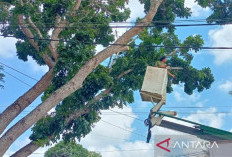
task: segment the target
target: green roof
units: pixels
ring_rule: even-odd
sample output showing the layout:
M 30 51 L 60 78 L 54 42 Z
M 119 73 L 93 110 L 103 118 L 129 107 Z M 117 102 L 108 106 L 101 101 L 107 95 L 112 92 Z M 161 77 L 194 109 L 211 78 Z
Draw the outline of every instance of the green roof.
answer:
M 213 136 L 215 136 L 224 140 L 232 140 L 232 133 L 228 131 L 223 130 L 208 126 L 204 125 L 191 121 L 180 118 L 173 116 L 169 115 L 159 112 L 154 112 L 154 113 L 164 116 L 168 117 L 182 121 L 192 124 L 199 126 L 199 128 L 202 132 L 202 134 L 197 135 L 200 137 L 205 135 L 203 134 L 209 134 Z

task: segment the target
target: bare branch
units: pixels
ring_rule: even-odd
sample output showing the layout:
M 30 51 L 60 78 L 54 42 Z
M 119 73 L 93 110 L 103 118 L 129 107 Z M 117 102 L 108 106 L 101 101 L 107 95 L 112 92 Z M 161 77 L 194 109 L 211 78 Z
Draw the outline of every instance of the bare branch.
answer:
M 21 13 L 18 17 L 18 22 L 20 26 L 21 27 L 23 32 L 26 36 L 31 44 L 37 51 L 38 52 L 39 52 L 39 48 L 37 43 L 31 38 L 34 38 L 34 36 L 30 30 L 28 28 L 26 23 L 25 22 L 24 18 L 22 14 Z
M 21 7 L 22 6 L 24 6 L 24 4 L 22 0 L 20 0 Z
M 98 7 L 96 8 L 99 8 L 99 11 L 101 9 L 110 15 L 112 15 L 112 13 L 105 8 L 100 6 L 101 5 L 97 5 L 99 4 L 95 1 L 94 0 L 94 5 Z
M 75 4 L 72 10 L 71 15 L 74 16 L 76 15 L 76 11 L 79 9 L 81 2 L 81 0 L 76 0 Z
M 65 28 L 68 23 L 68 21 L 66 20 L 63 21 L 61 21 L 58 25 L 58 26 L 52 33 L 51 39 L 54 40 L 58 40 L 56 41 L 51 41 L 49 46 L 49 50 L 50 50 L 56 62 L 58 57 L 57 51 L 57 47 L 59 43 L 59 37 L 58 37 L 61 32 Z M 81 0 L 76 0 L 75 4 L 72 10 L 71 15 L 74 16 L 76 15 L 76 11 L 79 9 L 81 2 Z M 57 15 L 56 21 L 58 22 L 62 19 L 58 16 Z
M 31 17 L 29 15 L 28 21 L 31 26 L 32 27 L 33 27 L 38 34 L 40 38 L 44 38 L 43 37 L 40 31 L 36 25 L 35 25 L 31 19 Z
M 172 52 L 166 55 L 166 56 L 170 56 L 174 55 L 181 50 L 177 49 Z
M 112 58 L 114 56 L 110 56 L 110 57 L 107 67 L 109 69 L 111 64 Z
M 115 57 L 112 62 L 112 64 L 107 67 L 109 67 L 109 71 L 110 73 L 112 71 L 112 67 L 115 63 L 120 52 L 127 51 L 129 50 L 129 46 L 124 46 L 122 50 L 121 48 L 121 51 L 117 52 Z M 112 56 L 111 55 L 111 57 L 112 57 Z
M 33 40 L 34 36 L 30 30 L 27 26 L 27 25 L 22 14 L 21 13 L 18 17 L 18 22 L 20 26 L 21 27 L 23 32 L 28 39 L 31 45 L 35 48 L 37 52 L 40 52 L 39 49 L 38 43 Z M 42 54 L 42 57 L 45 62 L 49 67 L 50 68 L 52 68 L 54 65 L 54 63 L 50 57 L 46 54 Z
M 133 70 L 131 69 L 128 70 L 120 74 L 117 78 L 119 79 L 125 75 L 131 72 Z
M 59 37 L 58 37 L 60 33 L 66 26 L 68 22 L 65 20 L 64 21 L 60 23 L 56 29 L 52 32 L 51 40 L 57 40 L 55 41 L 51 41 L 49 46 L 49 50 L 51 51 L 53 58 L 54 56 L 55 61 L 57 61 L 58 56 L 57 51 L 57 47 L 59 43 Z M 57 20 L 59 19 L 58 17 Z

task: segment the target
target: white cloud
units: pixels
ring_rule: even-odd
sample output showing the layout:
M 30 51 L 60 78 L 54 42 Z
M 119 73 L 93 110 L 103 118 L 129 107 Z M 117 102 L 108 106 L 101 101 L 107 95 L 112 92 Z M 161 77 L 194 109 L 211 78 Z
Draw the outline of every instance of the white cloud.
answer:
M 98 53 L 104 49 L 104 47 L 103 46 L 98 44 L 95 49 L 96 51 L 96 53 Z
M 185 119 L 199 123 L 200 123 L 211 126 L 211 127 L 220 128 L 221 128 L 224 122 L 224 120 L 225 114 L 220 113 L 216 113 L 217 111 L 217 109 L 215 108 L 210 108 L 204 111 L 200 110 L 198 110 L 195 115 L 195 113 L 183 118 L 184 119 Z
M 44 72 L 44 73 L 48 71 L 49 70 L 48 66 L 41 66 L 37 64 L 35 60 L 34 61 L 30 55 L 28 58 L 28 61 L 25 63 L 27 64 L 32 68 L 33 72 Z
M 202 102 L 198 102 L 197 104 L 196 102 L 196 107 L 203 107 L 204 105 L 204 103 Z
M 232 81 L 227 80 L 226 82 L 225 80 L 225 83 L 220 84 L 218 88 L 223 91 L 227 92 L 232 91 Z
M 80 142 L 83 146 L 89 150 L 99 152 L 101 153 L 103 157 L 129 157 L 133 156 L 134 157 L 149 156 L 153 153 L 154 145 L 153 140 L 148 144 L 144 141 L 137 140 L 133 141 L 130 140 L 132 133 L 131 131 L 137 132 L 132 126 L 135 119 L 122 115 L 117 114 L 109 110 L 103 111 L 102 120 L 103 120 L 112 124 L 116 126 L 110 125 L 100 120 L 93 129 L 93 131 L 84 138 Z M 214 114 L 205 116 L 205 114 L 200 114 L 207 112 L 217 112 L 216 108 L 211 108 L 206 111 L 197 111 L 198 114 L 190 115 L 184 118 L 190 120 L 208 125 L 219 128 L 222 127 L 224 114 Z M 160 127 L 157 126 L 152 128 L 152 138 L 155 135 L 176 135 L 180 134 L 183 135 L 183 133 L 178 132 Z M 114 108 L 113 110 L 117 112 L 121 112 L 126 113 L 133 117 L 137 117 L 132 111 L 132 107 L 124 107 L 124 109 Z M 38 149 L 33 155 L 29 157 L 42 157 L 44 154 L 50 147 L 46 147 Z M 192 126 L 191 124 L 173 119 L 169 118 L 163 118 L 169 121 L 174 122 L 188 126 Z M 122 129 L 130 130 L 129 132 Z M 116 127 L 114 126 L 122 127 L 120 128 Z
M 144 5 L 143 5 L 137 0 L 130 0 L 128 6 L 129 7 L 131 11 L 130 18 L 128 21 L 135 22 L 135 20 L 139 17 L 141 18 L 145 16 L 144 9 Z
M 191 9 L 192 15 L 193 17 L 197 17 L 202 16 L 200 17 L 204 16 L 207 17 L 209 15 L 210 11 L 211 10 L 207 7 L 208 8 L 203 8 L 197 4 L 198 3 L 194 0 L 185 0 L 185 7 L 187 7 Z
M 133 132 L 129 132 L 136 130 L 132 126 L 134 119 L 123 115 L 115 114 L 115 113 L 108 110 L 106 110 L 102 116 L 102 120 L 112 123 L 114 126 L 104 123 L 103 121 L 98 121 L 100 122 L 96 124 L 96 126 L 91 133 L 86 136 L 80 143 L 85 147 L 93 151 L 99 151 L 102 155 L 104 157 L 129 157 L 134 156 L 132 157 L 150 156 L 153 151 L 153 147 L 152 143 L 148 144 L 144 141 L 130 141 L 130 138 Z M 119 112 L 125 112 L 129 115 L 133 117 L 137 116 L 132 112 L 132 108 L 130 107 L 124 107 L 124 109 L 118 109 L 114 108 L 113 110 Z M 130 131 L 125 131 L 125 130 L 115 127 L 116 126 L 120 126 L 120 127 Z M 133 151 L 134 150 L 139 150 L 137 149 L 142 149 L 139 151 Z M 111 115 L 107 115 L 106 112 L 110 114 L 112 114 Z M 127 151 L 129 150 L 133 150 L 131 151 Z M 144 139 L 145 141 L 145 136 Z
M 210 100 L 206 99 L 204 100 L 202 100 L 196 103 L 195 106 L 198 107 L 203 107 L 205 103 L 206 103 Z
M 120 37 L 131 28 L 134 24 L 135 23 L 130 23 L 131 22 L 135 22 L 138 17 L 141 18 L 143 18 L 145 16 L 144 9 L 144 5 L 143 5 L 138 1 L 140 0 L 129 0 L 129 2 L 127 6 L 125 7 L 129 7 L 131 11 L 130 16 L 130 17 L 127 21 L 128 23 L 123 23 L 125 22 L 111 24 L 114 28 L 112 30 L 113 32 L 111 33 L 115 36 L 115 40 L 116 40 Z M 104 47 L 100 45 L 97 45 L 96 50 L 97 53 L 104 49 Z M 120 27 L 123 26 L 129 26 L 125 28 Z M 118 25 L 118 29 L 117 27 Z
M 154 148 L 152 144 L 148 144 L 142 141 L 136 141 L 134 142 L 128 142 L 124 143 L 118 147 L 120 148 L 118 149 L 113 148 L 115 149 L 113 150 L 118 150 L 118 152 L 111 153 L 107 152 L 104 153 L 102 152 L 103 157 L 133 157 L 150 156 L 154 153 Z M 131 150 L 136 150 L 134 151 L 129 151 Z
M 126 140 L 130 138 L 131 134 L 130 132 L 124 130 L 108 124 L 104 122 L 102 122 L 105 121 L 111 123 L 122 128 L 124 128 L 128 130 L 133 131 L 132 124 L 134 121 L 134 119 L 126 116 L 117 114 L 109 110 L 104 110 L 103 113 L 102 118 L 100 118 L 104 121 L 100 121 L 99 121 L 93 129 L 91 133 L 86 136 L 81 142 L 86 147 L 90 145 L 94 147 L 104 147 L 110 145 L 117 145 L 126 142 L 123 140 Z M 124 109 L 118 109 L 114 108 L 113 110 L 119 112 L 124 112 L 129 113 L 131 117 L 136 117 L 136 115 L 132 113 L 132 108 L 130 107 L 124 107 Z M 120 137 L 121 140 L 115 140 Z M 107 137 L 111 137 L 112 138 L 107 138 Z M 104 141 L 104 142 L 101 141 L 105 140 Z
M 131 11 L 130 16 L 130 18 L 126 21 L 129 22 L 135 22 L 137 18 L 143 18 L 145 16 L 144 9 L 144 5 L 143 5 L 138 1 L 140 0 L 130 0 L 127 6 L 125 7 L 129 7 Z M 116 37 L 116 39 L 122 35 L 128 30 L 131 28 L 113 28 L 113 33 Z M 135 24 L 131 23 L 117 23 L 110 25 L 115 27 L 119 26 L 132 26 Z
M 181 92 L 175 91 L 174 94 L 174 96 L 177 102 L 180 102 L 185 100 L 180 93 Z
M 17 40 L 13 38 L 6 38 L 0 37 L 0 48 L 1 46 L 0 53 L 0 57 L 7 58 L 11 58 L 16 56 L 16 48 L 15 44 Z
M 9 157 L 15 153 L 14 151 L 8 151 L 2 156 L 5 157 Z
M 193 95 L 189 95 L 185 93 L 184 92 L 184 87 L 182 86 L 174 86 L 173 89 L 174 90 L 173 95 L 176 101 L 179 102 L 195 102 L 200 99 L 200 94 L 196 93 L 191 94 Z
M 220 27 L 216 29 L 210 30 L 208 34 L 210 38 L 212 45 L 212 46 L 217 47 L 231 47 L 232 39 L 231 40 L 232 32 L 232 25 L 227 25 Z M 223 50 L 217 51 L 219 50 L 215 50 L 210 52 L 215 56 L 215 60 L 214 61 L 216 65 L 221 65 L 225 63 L 231 63 L 232 59 L 232 51 L 230 50 Z
M 134 119 L 123 115 L 116 114 L 116 113 L 109 110 L 104 110 L 101 119 L 104 120 L 98 122 L 94 128 L 93 129 L 91 133 L 81 140 L 80 144 L 81 144 L 86 148 L 89 150 L 98 152 L 99 151 L 102 155 L 104 157 L 129 157 L 134 156 L 132 157 L 149 156 L 154 151 L 152 150 L 153 146 L 152 143 L 148 144 L 144 141 L 130 141 L 130 138 L 133 132 L 129 132 L 136 130 L 132 126 Z M 130 107 L 125 107 L 122 109 L 117 108 L 111 109 L 117 112 L 125 112 L 131 116 L 136 118 L 136 115 L 132 112 L 132 108 Z M 30 155 L 30 157 L 42 157 L 44 154 L 50 147 L 39 148 L 33 155 Z M 129 150 L 138 150 L 136 149 L 141 149 L 141 151 L 126 151 Z M 108 122 L 114 125 L 116 125 L 114 126 L 108 124 L 104 122 L 102 122 L 104 121 Z M 129 131 L 126 131 L 122 129 L 131 130 Z M 118 126 L 121 128 L 115 127 L 115 126 Z

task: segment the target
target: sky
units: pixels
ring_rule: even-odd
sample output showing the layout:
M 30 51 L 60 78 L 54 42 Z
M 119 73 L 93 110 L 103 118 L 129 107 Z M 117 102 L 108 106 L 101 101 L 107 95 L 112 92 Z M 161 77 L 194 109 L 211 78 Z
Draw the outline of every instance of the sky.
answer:
M 201 107 L 196 109 L 170 108 L 178 112 L 178 117 L 229 131 L 232 131 L 232 97 L 228 93 L 232 88 L 232 72 L 230 68 L 232 67 L 232 54 L 231 50 L 202 50 L 194 55 L 192 65 L 199 69 L 206 67 L 210 67 L 215 78 L 215 80 L 210 89 L 199 93 L 195 91 L 192 95 L 185 94 L 183 90 L 183 85 L 176 85 L 173 92 L 167 96 L 167 102 L 162 110 L 171 110 L 167 107 Z M 103 157 L 130 157 L 153 156 L 153 141 L 149 144 L 145 143 L 147 132 L 147 127 L 143 124 L 143 120 L 147 118 L 149 111 L 152 107 L 151 103 L 142 102 L 141 98 L 138 91 L 135 92 L 135 102 L 131 104 L 127 104 L 123 109 L 113 108 L 114 112 L 110 111 L 102 111 L 102 120 L 97 123 L 93 129 L 94 130 L 79 142 L 86 148 L 101 153 Z M 0 37 L 0 62 L 10 66 L 31 76 L 39 80 L 48 69 L 46 66 L 39 66 L 32 58 L 28 58 L 28 62 L 23 62 L 17 58 L 15 44 L 16 40 L 12 38 L 4 38 Z M 198 34 L 202 35 L 205 42 L 204 46 L 226 46 L 231 47 L 232 25 L 227 25 L 223 26 L 187 27 L 178 27 L 176 32 L 181 40 L 190 35 L 194 35 Z M 24 84 L 6 73 L 4 89 L 0 91 L 0 113 L 10 104 L 30 88 L 36 81 L 23 76 L 10 69 L 5 67 L 5 71 L 21 79 L 29 85 Z M 186 0 L 185 5 L 190 8 L 193 14 L 192 19 L 205 19 L 210 13 L 210 9 L 207 8 L 203 9 L 196 4 L 193 0 Z M 6 153 L 5 157 L 7 157 L 31 141 L 28 138 L 31 132 L 29 129 L 28 131 L 18 138 Z M 130 0 L 128 5 L 132 11 L 130 21 L 135 21 L 136 17 L 144 17 L 143 6 L 136 0 Z M 28 113 L 42 101 L 38 98 L 10 124 L 11 126 Z M 166 129 L 157 126 L 152 129 L 152 136 L 159 134 L 175 134 L 174 131 Z M 45 147 L 36 151 L 31 157 L 43 156 L 44 152 L 50 147 Z M 118 36 L 122 35 L 127 30 L 117 29 Z M 98 45 L 97 50 L 99 51 L 103 48 Z M 129 116 L 119 114 L 116 112 L 120 112 Z M 169 118 L 164 119 L 171 120 Z

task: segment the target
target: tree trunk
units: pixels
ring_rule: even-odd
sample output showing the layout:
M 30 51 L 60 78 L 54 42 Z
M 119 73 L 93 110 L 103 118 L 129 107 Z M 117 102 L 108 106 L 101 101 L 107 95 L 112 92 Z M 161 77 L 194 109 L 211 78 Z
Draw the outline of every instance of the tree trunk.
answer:
M 36 142 L 31 141 L 31 142 L 21 149 L 12 155 L 10 156 L 13 157 L 26 157 L 30 155 L 39 148 L 40 148 L 40 145 L 35 143 Z
M 115 43 L 116 45 L 113 45 L 103 50 L 95 56 L 84 65 L 81 68 L 75 76 L 67 83 L 63 86 L 57 90 L 48 98 L 31 112 L 25 117 L 19 121 L 3 135 L 0 139 L 0 156 L 4 156 L 3 155 L 14 141 L 23 133 L 28 129 L 61 101 L 68 96 L 74 92 L 82 87 L 82 84 L 86 77 L 103 61 L 109 57 L 113 54 L 127 49 L 127 46 L 121 46 L 117 45 L 118 44 L 124 44 L 129 42 L 131 38 L 143 31 L 144 27 L 133 27 L 128 31 L 123 34 Z M 162 0 L 151 0 L 151 5 L 150 9 L 148 13 L 143 20 L 139 23 L 135 26 L 147 26 L 153 19 L 157 11 L 159 6 L 162 2 Z
M 50 84 L 53 77 L 53 73 L 52 75 L 53 70 L 52 69 L 48 71 L 32 88 L 23 95 L 17 99 L 14 103 L 7 107 L 7 109 L 3 111 L 0 115 L 0 136 L 2 133 L 12 120 L 17 116 L 28 106 L 40 95 L 41 95 Z
M 34 152 L 41 147 L 41 146 L 33 141 L 31 141 L 31 142 L 22 148 L 12 155 L 10 156 L 13 157 L 26 157 L 30 155 Z M 66 119 L 66 123 L 70 123 L 71 120 L 76 119 L 83 115 L 84 114 L 88 113 L 90 110 L 90 108 L 88 108 L 86 109 L 80 110 L 76 112 L 75 112 L 68 117 Z M 50 141 L 53 137 L 51 136 L 47 138 L 49 139 Z

